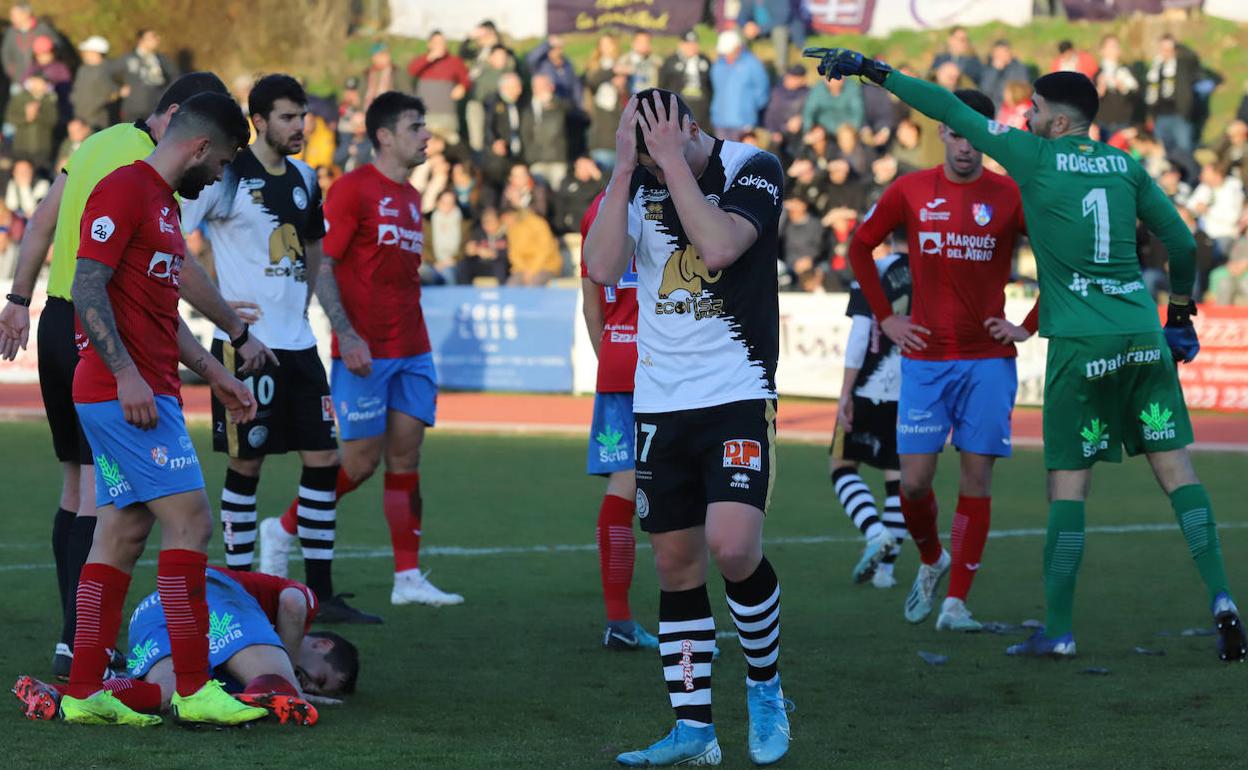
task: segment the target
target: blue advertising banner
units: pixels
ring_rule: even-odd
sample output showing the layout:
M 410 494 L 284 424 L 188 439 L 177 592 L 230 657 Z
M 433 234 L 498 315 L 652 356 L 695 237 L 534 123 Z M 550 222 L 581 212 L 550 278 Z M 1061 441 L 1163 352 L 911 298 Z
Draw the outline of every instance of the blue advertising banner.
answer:
M 484 288 L 466 287 L 426 287 L 422 295 L 422 306 L 432 346 L 440 387 L 456 390 L 484 391 L 571 392 L 573 380 L 572 354 L 577 306 L 576 289 Z

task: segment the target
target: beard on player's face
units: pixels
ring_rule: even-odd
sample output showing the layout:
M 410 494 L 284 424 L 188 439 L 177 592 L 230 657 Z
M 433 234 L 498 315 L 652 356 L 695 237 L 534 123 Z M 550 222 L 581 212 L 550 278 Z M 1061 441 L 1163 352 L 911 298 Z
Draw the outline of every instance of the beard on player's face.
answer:
M 266 128 L 263 139 L 268 146 L 276 153 L 285 156 L 298 154 L 304 149 L 305 137 L 302 127 L 292 131 L 282 131 L 272 124 L 268 124 Z
M 176 191 L 182 198 L 193 200 L 197 198 L 204 188 L 215 181 L 215 174 L 207 163 L 200 163 L 190 168 L 184 173 Z

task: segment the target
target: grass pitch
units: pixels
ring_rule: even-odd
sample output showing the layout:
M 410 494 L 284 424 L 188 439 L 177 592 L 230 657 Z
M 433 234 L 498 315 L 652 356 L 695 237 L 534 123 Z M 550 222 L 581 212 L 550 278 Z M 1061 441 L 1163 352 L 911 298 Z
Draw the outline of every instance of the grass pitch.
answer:
M 456 435 L 432 431 L 423 459 L 425 565 L 439 586 L 466 595 L 466 605 L 442 609 L 388 606 L 391 567 L 377 479 L 344 500 L 339 510 L 337 587 L 387 619 L 381 627 L 337 627 L 360 646 L 363 660 L 359 691 L 344 707 L 324 707 L 320 725 L 306 730 L 267 724 L 230 732 L 188 732 L 171 725 L 147 731 L 25 722 L 13 707 L 0 722 L 0 740 L 13 767 L 223 768 L 240 764 L 277 767 L 609 767 L 616 752 L 645 746 L 668 731 L 671 721 L 657 659 L 649 654 L 616 654 L 599 649 L 602 613 L 593 530 L 603 482 L 584 476 L 584 442 L 569 439 Z M 1165 499 L 1142 461 L 1099 468 L 1089 513 L 1089 535 L 1075 615 L 1080 658 L 1064 663 L 1007 659 L 1002 650 L 1021 635 L 952 636 L 903 622 L 900 607 L 918 561 L 910 544 L 897 567 L 901 585 L 888 591 L 848 584 L 861 544 L 831 494 L 821 447 L 783 444 L 766 548 L 784 587 L 781 666 L 786 692 L 797 704 L 788 767 L 1228 767 L 1242 764 L 1248 741 L 1243 719 L 1248 668 L 1218 662 L 1212 636 L 1179 636 L 1181 630 L 1211 625 L 1203 591 Z M 0 550 L 0 668 L 6 687 L 20 672 L 46 678 L 59 621 L 48 534 L 60 484 L 46 429 L 38 424 L 0 424 L 0 464 L 9 480 Z M 1024 450 L 998 466 L 993 531 L 970 605 L 980 619 L 1010 622 L 1042 617 L 1041 552 L 1046 512 L 1040 455 Z M 1244 456 L 1201 454 L 1195 462 L 1215 501 L 1231 583 L 1248 603 L 1248 517 L 1241 497 Z M 725 637 L 714 672 L 716 721 L 727 767 L 750 767 L 745 747 L 744 666 L 735 639 Z M 271 459 L 260 489 L 261 517 L 279 514 L 297 488 L 297 459 Z M 635 615 L 654 630 L 657 592 L 649 550 L 640 548 L 632 597 Z M 212 497 L 218 493 L 225 469 L 202 424 L 193 430 Z M 937 483 L 945 528 L 956 498 L 956 464 L 947 452 Z M 154 567 L 146 562 L 136 572 L 127 612 L 154 586 Z M 718 576 L 709 581 L 721 635 L 732 628 Z M 949 656 L 941 667 L 923 662 L 920 650 Z M 218 536 L 209 558 L 222 561 Z M 1139 655 L 1139 646 L 1165 655 Z

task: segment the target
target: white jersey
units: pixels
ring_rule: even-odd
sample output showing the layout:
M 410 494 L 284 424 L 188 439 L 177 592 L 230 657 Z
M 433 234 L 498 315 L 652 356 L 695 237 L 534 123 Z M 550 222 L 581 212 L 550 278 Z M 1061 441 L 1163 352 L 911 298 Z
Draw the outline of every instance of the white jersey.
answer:
M 697 182 L 708 203 L 743 217 L 756 227 L 758 239 L 732 266 L 720 271 L 710 271 L 685 233 L 668 190 L 642 168 L 633 176 L 628 214 L 628 235 L 635 241 L 638 282 L 638 362 L 635 378 L 634 409 L 636 413 L 668 412 L 708 407 L 743 400 L 774 399 L 779 339 L 777 260 L 779 251 L 778 230 L 784 175 L 777 157 L 746 144 L 717 140 L 706 168 Z
M 325 237 L 324 217 L 315 172 L 302 162 L 286 159 L 285 174 L 270 175 L 247 147 L 230 164 L 221 180 L 205 188 L 197 199 L 182 201 L 182 226 L 187 233 L 202 225 L 212 249 L 221 294 L 227 301 L 249 301 L 260 305 L 262 316 L 251 330 L 272 349 L 301 350 L 316 346 L 316 340 L 306 315 L 308 296 L 305 256 L 305 244 Z M 216 339 L 229 340 L 219 328 L 215 333 Z

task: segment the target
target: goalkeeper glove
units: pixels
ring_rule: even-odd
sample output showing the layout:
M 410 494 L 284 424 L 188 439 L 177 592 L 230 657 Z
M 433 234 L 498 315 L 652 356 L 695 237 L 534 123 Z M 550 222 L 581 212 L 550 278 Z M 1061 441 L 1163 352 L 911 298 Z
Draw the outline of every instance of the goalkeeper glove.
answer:
M 883 62 L 866 58 L 860 53 L 849 49 L 812 47 L 804 49 L 803 56 L 820 60 L 817 70 L 820 75 L 830 80 L 855 75 L 866 78 L 881 86 L 893 68 Z
M 1189 363 L 1195 358 L 1199 351 L 1200 345 L 1191 317 L 1197 315 L 1197 309 L 1194 302 L 1182 305 L 1172 302 L 1168 303 L 1167 319 L 1164 330 L 1165 337 L 1176 362 Z

